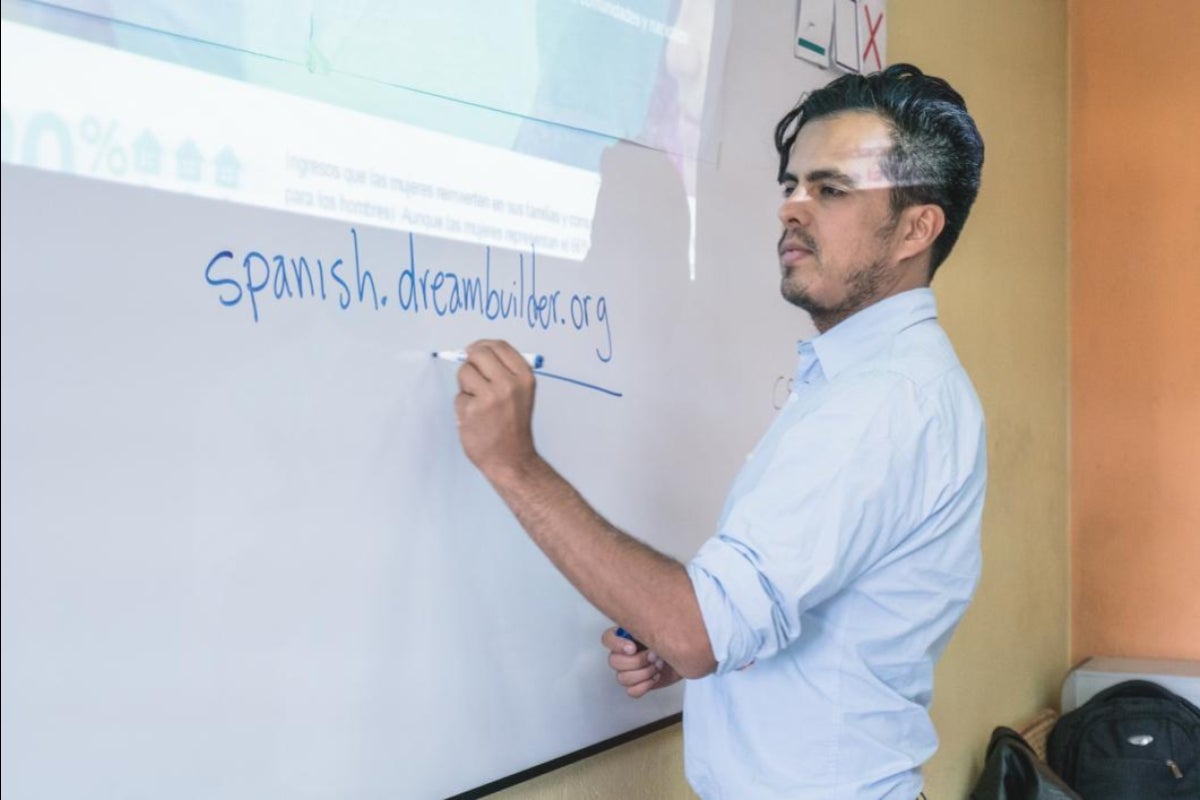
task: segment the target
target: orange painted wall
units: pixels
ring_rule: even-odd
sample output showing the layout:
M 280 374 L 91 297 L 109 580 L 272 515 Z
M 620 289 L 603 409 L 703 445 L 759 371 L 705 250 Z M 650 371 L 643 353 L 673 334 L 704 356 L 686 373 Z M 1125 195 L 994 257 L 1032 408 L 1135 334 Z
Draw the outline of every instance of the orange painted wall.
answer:
M 1070 80 L 1070 197 L 1072 660 L 1095 655 L 1200 659 L 1200 56 L 1200 1 L 1071 0 L 1069 8 Z

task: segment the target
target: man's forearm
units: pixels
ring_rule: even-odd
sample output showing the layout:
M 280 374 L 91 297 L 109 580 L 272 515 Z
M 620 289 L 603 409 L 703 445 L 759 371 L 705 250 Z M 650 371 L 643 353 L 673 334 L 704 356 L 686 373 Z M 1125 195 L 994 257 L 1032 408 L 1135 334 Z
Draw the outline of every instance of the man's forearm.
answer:
M 715 669 L 711 647 L 691 582 L 682 564 L 615 528 L 594 510 L 573 487 L 539 456 L 520 465 L 492 471 L 487 477 L 536 544 L 573 585 L 601 612 L 628 628 L 686 678 L 702 677 Z

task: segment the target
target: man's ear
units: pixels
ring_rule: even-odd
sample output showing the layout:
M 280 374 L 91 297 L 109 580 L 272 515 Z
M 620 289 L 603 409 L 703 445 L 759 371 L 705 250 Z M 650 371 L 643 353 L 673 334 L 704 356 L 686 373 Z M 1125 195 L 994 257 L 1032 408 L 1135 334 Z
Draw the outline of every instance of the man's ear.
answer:
M 901 235 L 897 256 L 901 261 L 913 258 L 932 248 L 932 245 L 945 227 L 945 214 L 941 206 L 930 204 L 909 206 L 902 212 L 900 230 Z

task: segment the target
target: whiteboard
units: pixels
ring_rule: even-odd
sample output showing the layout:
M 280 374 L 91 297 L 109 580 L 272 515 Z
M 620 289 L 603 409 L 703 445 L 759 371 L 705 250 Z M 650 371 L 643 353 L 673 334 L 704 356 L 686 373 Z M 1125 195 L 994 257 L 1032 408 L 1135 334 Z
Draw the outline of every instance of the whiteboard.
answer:
M 538 389 L 534 434 L 540 450 L 611 522 L 684 561 L 712 531 L 727 484 L 774 411 L 809 320 L 778 299 L 772 125 L 801 93 L 831 76 L 793 59 L 786 35 L 794 8 L 780 1 L 734 18 L 719 161 L 697 165 L 693 271 L 688 198 L 668 155 L 619 143 L 605 154 L 589 252 L 580 262 L 5 165 L 2 178 L 3 790 L 5 797 L 151 796 L 246 797 L 441 797 L 469 791 L 659 721 L 681 709 L 680 686 L 631 701 L 611 677 L 598 637 L 607 625 L 535 548 L 459 448 L 453 419 L 454 367 L 428 355 L 482 337 L 504 337 L 547 358 Z M 450 274 L 516 295 L 516 308 L 558 291 L 558 316 L 544 321 L 402 305 L 409 269 L 429 293 L 439 273 L 443 308 Z M 303 256 L 310 272 L 340 260 L 340 283 L 326 270 L 324 298 L 295 266 Z M 222 279 L 271 277 L 253 304 Z M 280 298 L 276 262 L 289 285 Z

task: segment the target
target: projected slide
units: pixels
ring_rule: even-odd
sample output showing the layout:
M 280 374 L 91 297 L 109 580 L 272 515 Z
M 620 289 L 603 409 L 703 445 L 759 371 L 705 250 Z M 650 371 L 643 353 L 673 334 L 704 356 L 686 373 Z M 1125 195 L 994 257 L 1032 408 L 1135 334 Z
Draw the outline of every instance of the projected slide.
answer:
M 457 1 L 419 4 L 329 1 L 252 3 L 74 0 L 52 4 L 5 3 L 2 48 L 4 162 L 579 260 L 588 251 L 601 153 L 618 137 L 671 153 L 682 170 L 716 146 L 705 131 L 705 97 L 715 93 L 715 0 L 624 4 L 602 0 L 547 0 L 518 6 Z

